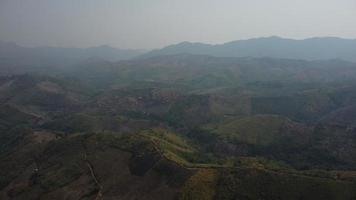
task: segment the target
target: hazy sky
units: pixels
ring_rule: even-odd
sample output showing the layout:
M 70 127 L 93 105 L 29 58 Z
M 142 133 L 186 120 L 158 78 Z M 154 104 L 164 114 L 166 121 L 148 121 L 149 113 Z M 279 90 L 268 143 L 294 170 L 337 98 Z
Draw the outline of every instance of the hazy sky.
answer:
M 122 48 L 157 48 L 170 44 L 185 41 L 212 43 L 221 43 L 234 40 L 275 35 L 291 38 L 304 38 L 318 36 L 335 36 L 349 38 L 356 38 L 356 0 L 0 0 L 0 40 L 9 41 L 14 41 L 22 45 L 33 46 L 41 46 L 45 45 L 73 47 L 85 47 L 106 44 Z

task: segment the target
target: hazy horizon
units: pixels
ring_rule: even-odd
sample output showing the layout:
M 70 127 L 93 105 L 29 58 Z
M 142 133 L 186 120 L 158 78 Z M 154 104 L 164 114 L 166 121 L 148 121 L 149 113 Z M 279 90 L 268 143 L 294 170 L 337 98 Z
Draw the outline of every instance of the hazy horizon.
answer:
M 93 0 L 63 1 L 29 0 L 25 1 L 17 0 L 0 0 L 0 41 L 13 42 L 23 46 L 90 47 L 104 45 L 125 49 L 154 49 L 186 41 L 213 44 L 219 44 L 231 41 L 263 37 L 276 36 L 293 39 L 303 39 L 315 37 L 336 37 L 352 39 L 356 38 L 356 27 L 354 23 L 356 19 L 356 2 L 351 0 L 327 1 L 316 0 L 312 1 L 273 0 L 266 2 L 261 2 L 256 0 L 248 1 L 240 1 L 224 0 L 220 1 L 204 0 L 189 1 L 157 0 L 152 1 L 136 0 L 125 0 L 117 1 L 113 0 L 97 1 Z
M 106 47 L 118 49 L 137 50 L 149 51 L 166 47 L 173 45 L 179 45 L 177 44 L 188 42 L 188 43 L 197 44 L 217 45 L 221 45 L 226 44 L 231 42 L 249 40 L 259 39 L 276 37 L 277 38 L 289 40 L 295 40 L 299 41 L 311 39 L 322 38 L 333 38 L 351 40 L 356 40 L 356 38 L 349 38 L 333 36 L 319 36 L 303 38 L 290 38 L 273 35 L 269 36 L 257 37 L 243 39 L 239 39 L 228 41 L 227 41 L 220 43 L 208 43 L 192 41 L 182 41 L 174 43 L 164 45 L 160 47 L 154 48 L 122 48 L 118 46 L 114 46 L 109 44 L 98 44 L 94 46 L 83 46 L 85 47 L 77 46 L 65 46 L 45 45 L 23 45 L 15 41 L 12 41 L 0 40 L 0 42 L 8 43 L 12 43 L 22 47 L 33 48 L 47 48 L 45 47 L 54 48 L 84 48 L 82 49 L 89 48 Z

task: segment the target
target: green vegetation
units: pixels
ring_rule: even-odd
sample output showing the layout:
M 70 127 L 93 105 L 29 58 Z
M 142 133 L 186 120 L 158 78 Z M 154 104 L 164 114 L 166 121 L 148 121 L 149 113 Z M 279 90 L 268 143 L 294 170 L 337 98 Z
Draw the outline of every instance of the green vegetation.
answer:
M 271 199 L 355 199 L 356 177 L 356 119 L 355 110 L 356 68 L 353 64 L 336 61 L 313 62 L 275 59 L 233 58 L 216 58 L 207 56 L 177 55 L 134 60 L 117 63 L 87 64 L 56 72 L 56 77 L 45 75 L 17 75 L 0 78 L 0 199 L 94 199 L 102 194 L 105 199 Z
M 312 200 L 317 199 L 351 199 L 355 198 L 355 183 L 344 181 L 338 181 L 330 179 L 320 178 L 315 178 L 297 175 L 293 175 L 286 173 L 276 173 L 263 170 L 253 169 L 241 169 L 237 170 L 227 170 L 221 171 L 217 186 L 217 195 L 215 199 L 272 199 L 308 199 Z
M 226 123 L 218 124 L 216 128 L 211 128 L 213 132 L 220 136 L 228 139 L 229 140 L 234 140 L 248 144 L 265 146 L 270 144 L 278 140 L 281 135 L 280 131 L 281 127 L 288 123 L 292 123 L 288 119 L 278 116 L 270 116 L 266 115 L 266 116 L 260 115 L 262 116 L 255 116 L 238 119 L 227 122 Z
M 184 200 L 191 200 L 195 199 L 200 200 L 213 200 L 215 196 L 217 174 L 216 170 L 212 169 L 200 169 L 192 176 L 190 178 L 185 184 L 182 189 L 179 199 Z

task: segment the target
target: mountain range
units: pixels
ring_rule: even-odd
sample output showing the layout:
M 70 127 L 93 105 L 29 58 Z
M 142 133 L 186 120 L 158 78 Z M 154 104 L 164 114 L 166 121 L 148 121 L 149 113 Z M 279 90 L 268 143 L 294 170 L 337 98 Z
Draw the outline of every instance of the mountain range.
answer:
M 52 47 L 26 47 L 20 46 L 15 43 L 11 42 L 0 42 L 0 56 L 1 62 L 15 62 L 28 65 L 34 64 L 41 65 L 47 64 L 48 65 L 68 65 L 77 64 L 88 59 L 99 59 L 111 61 L 117 61 L 126 59 L 130 59 L 139 55 L 145 52 L 145 50 L 123 49 L 119 49 L 115 48 L 105 45 L 95 47 L 87 48 L 74 48 Z
M 239 40 L 215 45 L 200 43 L 184 42 L 172 45 L 159 49 L 151 50 L 118 49 L 105 45 L 88 48 L 71 48 L 49 47 L 23 47 L 11 42 L 0 42 L 0 54 L 1 62 L 6 62 L 12 59 L 27 65 L 32 63 L 37 64 L 41 64 L 45 63 L 50 65 L 61 63 L 61 65 L 70 64 L 77 64 L 88 59 L 100 59 L 110 61 L 116 61 L 137 58 L 142 58 L 153 57 L 161 55 L 190 54 L 203 55 L 209 55 L 219 57 L 254 57 L 259 58 L 264 57 L 309 60 L 319 60 L 340 59 L 348 61 L 356 62 L 356 39 L 345 39 L 333 37 L 328 37 L 312 38 L 301 40 L 289 39 L 273 36 L 271 37 L 250 39 L 246 40 Z
M 294 59 L 313 60 L 340 59 L 356 62 L 356 39 L 344 39 L 333 37 L 327 37 L 313 38 L 301 40 L 289 39 L 274 36 L 272 37 L 260 38 L 234 41 L 222 44 L 213 45 L 201 43 L 184 42 L 177 44 L 168 46 L 161 49 L 154 50 L 143 55 L 143 57 L 150 57 L 160 55 L 171 55 L 184 53 L 216 56 L 221 57 L 261 57 L 284 58 Z
M 240 56 L 233 51 L 228 55 L 206 55 L 210 51 L 185 52 L 197 44 L 184 43 L 190 48 L 177 52 L 167 50 L 178 47 L 173 46 L 144 54 L 140 53 L 121 59 L 119 52 L 108 47 L 89 49 L 26 48 L 11 44 L 2 44 L 0 58 L 0 199 L 9 200 L 63 200 L 97 200 L 101 199 L 146 200 L 275 200 L 279 199 L 298 200 L 316 200 L 320 199 L 341 200 L 356 200 L 356 63 L 338 56 L 321 59 L 297 59 L 259 55 Z M 286 41 L 279 38 L 256 39 L 257 43 L 266 40 Z M 198 45 L 210 50 L 215 45 Z M 171 52 L 172 54 L 152 55 L 160 52 Z M 278 42 L 271 42 L 269 46 L 278 46 Z M 351 46 L 352 39 L 344 44 Z M 355 52 L 341 51 L 351 55 Z M 318 55 L 324 54 L 320 49 Z M 306 52 L 312 49 L 303 48 Z

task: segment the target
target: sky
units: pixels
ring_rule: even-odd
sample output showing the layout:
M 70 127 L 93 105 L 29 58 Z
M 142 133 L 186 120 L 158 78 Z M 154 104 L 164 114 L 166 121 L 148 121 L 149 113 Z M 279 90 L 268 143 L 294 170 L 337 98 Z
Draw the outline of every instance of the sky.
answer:
M 118 48 L 153 49 L 185 41 L 215 44 L 236 40 L 260 37 L 275 36 L 298 39 L 329 36 L 348 38 L 356 38 L 356 0 L 0 0 L 0 41 L 15 42 L 21 45 L 28 46 L 88 47 L 107 44 Z

